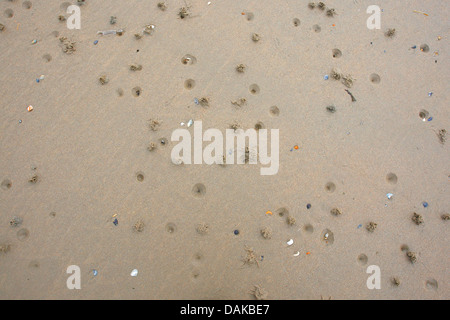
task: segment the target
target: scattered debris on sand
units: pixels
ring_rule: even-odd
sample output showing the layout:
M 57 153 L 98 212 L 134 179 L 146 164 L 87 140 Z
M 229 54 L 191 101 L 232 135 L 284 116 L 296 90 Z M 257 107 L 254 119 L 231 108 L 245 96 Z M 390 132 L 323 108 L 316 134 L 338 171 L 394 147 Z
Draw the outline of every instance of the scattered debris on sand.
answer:
M 350 95 L 352 102 L 356 102 L 357 101 L 353 94 L 347 89 L 344 90 Z

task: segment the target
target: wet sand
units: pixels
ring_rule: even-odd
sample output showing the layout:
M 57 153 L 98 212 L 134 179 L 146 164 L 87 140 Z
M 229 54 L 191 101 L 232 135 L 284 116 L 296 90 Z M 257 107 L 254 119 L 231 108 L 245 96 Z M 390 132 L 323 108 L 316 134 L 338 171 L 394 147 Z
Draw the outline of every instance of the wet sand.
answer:
M 444 1 L 384 1 L 380 31 L 366 28 L 368 0 L 324 2 L 338 13 L 331 17 L 318 8 L 308 9 L 308 1 L 188 1 L 166 1 L 167 9 L 158 8 L 158 1 L 86 1 L 81 7 L 81 30 L 71 30 L 58 18 L 71 3 L 62 1 L 2 1 L 0 5 L 1 98 L 0 209 L 0 298 L 5 299 L 391 299 L 449 299 L 448 222 L 442 216 L 449 213 L 450 155 L 446 138 L 449 129 L 449 34 L 448 3 Z M 190 120 L 202 121 L 204 129 L 253 128 L 280 129 L 280 171 L 274 176 L 260 176 L 260 165 L 176 165 L 171 162 L 171 132 Z M 66 268 L 72 264 L 81 267 L 81 290 L 68 290 Z M 375 264 L 381 269 L 381 290 L 368 290 L 366 268 Z M 123 35 L 97 35 L 98 30 L 125 29 Z M 193 99 L 208 98 L 208 106 L 197 105 Z M 155 25 L 152 35 L 143 33 L 145 25 Z M 342 78 L 333 80 L 333 68 Z M 129 276 L 133 269 L 139 269 L 136 277 Z

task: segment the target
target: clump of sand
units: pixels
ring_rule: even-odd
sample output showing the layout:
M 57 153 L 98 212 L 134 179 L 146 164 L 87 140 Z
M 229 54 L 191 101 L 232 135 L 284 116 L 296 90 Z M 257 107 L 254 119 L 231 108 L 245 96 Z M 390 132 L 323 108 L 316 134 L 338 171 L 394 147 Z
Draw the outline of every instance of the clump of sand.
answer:
M 377 224 L 375 222 L 371 222 L 367 224 L 366 229 L 370 232 L 374 232 L 377 227 Z
M 209 225 L 203 222 L 199 224 L 198 224 L 196 228 L 197 233 L 202 234 L 200 235 L 204 235 L 208 234 L 209 230 Z
M 414 212 L 412 217 L 412 221 L 416 224 L 419 225 L 423 223 L 424 221 L 422 216 L 421 215 Z
M 268 292 L 264 289 L 257 285 L 255 285 L 253 289 L 250 292 L 250 294 L 254 295 L 257 300 L 263 300 L 267 299 L 268 295 Z
M 144 231 L 145 225 L 144 221 L 142 219 L 138 220 L 133 226 L 133 229 L 134 231 L 139 233 Z
M 258 259 L 258 255 L 254 252 L 253 248 L 246 247 L 245 249 L 246 253 L 246 257 L 243 260 L 244 264 L 250 265 L 254 265 L 255 264 L 259 267 Z
M 265 227 L 261 229 L 260 232 L 263 237 L 263 238 L 267 239 L 271 239 L 273 234 L 272 231 L 273 230 L 269 227 Z

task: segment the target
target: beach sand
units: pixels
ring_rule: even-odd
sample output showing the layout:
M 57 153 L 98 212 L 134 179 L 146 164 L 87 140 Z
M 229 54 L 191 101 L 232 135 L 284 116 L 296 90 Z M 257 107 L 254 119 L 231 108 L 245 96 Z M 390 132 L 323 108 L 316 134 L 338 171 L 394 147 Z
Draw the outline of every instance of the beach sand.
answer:
M 69 1 L 0 1 L 1 100 L 0 205 L 0 299 L 450 299 L 448 222 L 442 216 L 449 213 L 449 144 L 444 141 L 449 127 L 449 6 L 447 1 L 378 1 L 382 10 L 380 30 L 368 30 L 366 10 L 373 0 L 324 1 L 338 13 L 331 17 L 318 8 L 308 9 L 308 1 L 234 1 L 212 0 L 166 1 L 166 10 L 159 9 L 156 1 L 86 1 L 81 7 L 81 30 L 71 30 L 57 16 L 65 16 Z M 190 120 L 202 121 L 204 129 L 253 128 L 279 129 L 279 172 L 275 175 L 261 176 L 260 165 L 176 165 L 171 162 L 172 132 Z M 81 290 L 67 289 L 68 266 L 81 267 Z M 381 289 L 367 289 L 368 266 L 377 265 L 381 273 Z M 354 80 L 350 88 L 332 77 L 333 67 Z M 122 36 L 96 34 L 109 29 L 124 29 Z M 193 101 L 204 97 L 210 101 L 206 108 Z M 144 26 L 155 25 L 152 35 L 142 33 Z M 247 101 L 241 107 L 231 104 L 242 97 Z M 387 29 L 396 29 L 393 37 L 386 36 Z M 246 66 L 244 72 L 236 72 L 239 64 Z M 134 278 L 130 274 L 134 268 L 140 273 Z M 259 41 L 252 41 L 253 34 L 259 35 Z M 111 26 L 111 15 L 118 21 Z

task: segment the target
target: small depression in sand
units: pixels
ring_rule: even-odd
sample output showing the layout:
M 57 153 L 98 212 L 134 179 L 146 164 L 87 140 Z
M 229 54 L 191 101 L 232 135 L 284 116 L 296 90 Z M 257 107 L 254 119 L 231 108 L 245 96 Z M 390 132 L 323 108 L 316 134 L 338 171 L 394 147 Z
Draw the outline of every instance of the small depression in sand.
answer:
M 375 73 L 371 74 L 369 78 L 371 82 L 375 84 L 379 84 L 381 81 L 381 79 L 379 75 Z
M 428 45 L 427 44 L 423 44 L 420 46 L 420 50 L 425 53 L 429 52 L 430 49 Z
M 311 234 L 312 233 L 314 232 L 314 228 L 311 224 L 308 224 L 304 225 L 304 231 Z
M 254 13 L 252 12 L 245 12 L 245 17 L 247 21 L 252 21 L 254 18 Z
M 12 18 L 14 15 L 14 11 L 11 9 L 6 9 L 4 12 L 4 16 L 7 18 Z
M 425 287 L 429 290 L 434 290 L 434 291 L 438 289 L 438 282 L 434 279 L 428 279 L 425 284 Z
M 1 187 L 3 190 L 7 190 L 11 188 L 12 186 L 12 181 L 8 179 L 4 179 L 1 183 Z
M 272 106 L 271 108 L 270 106 L 269 113 L 270 115 L 276 117 L 278 117 L 280 113 L 280 111 L 278 107 L 276 106 Z
M 196 83 L 195 84 L 195 80 L 191 79 L 187 79 L 184 83 L 184 87 L 189 90 L 193 89 L 194 88 Z
M 332 245 L 334 242 L 334 234 L 331 230 L 327 229 L 324 229 L 321 234 L 321 238 L 323 242 L 327 245 Z
M 421 109 L 419 113 L 419 117 L 422 121 L 426 121 L 429 117 L 429 112 L 427 110 L 423 109 Z
M 366 265 L 368 261 L 368 259 L 367 255 L 363 254 L 360 254 L 357 258 L 358 263 L 361 265 Z
M 142 91 L 141 87 L 137 87 L 139 86 L 135 87 L 132 90 L 132 92 L 133 96 L 138 97 L 142 94 Z
M 391 184 L 396 184 L 398 180 L 397 175 L 393 173 L 388 173 L 386 177 L 386 181 Z
M 64 11 L 67 11 L 67 8 L 72 5 L 70 2 L 64 2 L 60 5 L 60 9 Z
M 144 173 L 142 172 L 137 172 L 136 174 L 136 178 L 138 182 L 143 182 L 144 180 Z
M 27 9 L 31 9 L 32 7 L 32 2 L 30 1 L 24 1 L 22 4 L 23 8 Z
M 325 186 L 325 190 L 330 193 L 333 193 L 336 189 L 336 185 L 332 182 L 328 182 Z
M 17 233 L 17 237 L 20 241 L 24 241 L 25 240 L 29 237 L 29 233 L 28 229 L 22 228 L 24 229 L 20 229 Z
M 250 93 L 255 95 L 260 93 L 260 88 L 257 84 L 254 84 L 250 85 L 249 89 Z
M 171 234 L 175 233 L 177 229 L 175 224 L 173 223 L 168 223 L 165 228 L 166 231 L 170 234 Z
M 192 193 L 194 196 L 199 198 L 204 196 L 206 193 L 206 189 L 205 185 L 201 183 L 196 183 L 192 189 Z
M 48 63 L 49 62 L 52 60 L 52 56 L 49 54 L 44 54 L 42 58 L 44 59 L 44 61 Z
M 289 216 L 289 212 L 287 208 L 283 207 L 278 209 L 274 213 L 280 217 L 287 217 Z
M 342 54 L 341 50 L 335 48 L 335 49 L 332 50 L 332 54 L 333 58 L 339 58 L 343 55 Z
M 255 124 L 254 129 L 257 131 L 261 129 L 264 129 L 265 127 L 264 123 L 260 121 L 259 121 Z
M 187 65 L 192 65 L 196 63 L 197 61 L 196 57 L 190 54 L 187 54 L 183 56 L 181 60 L 182 64 Z

